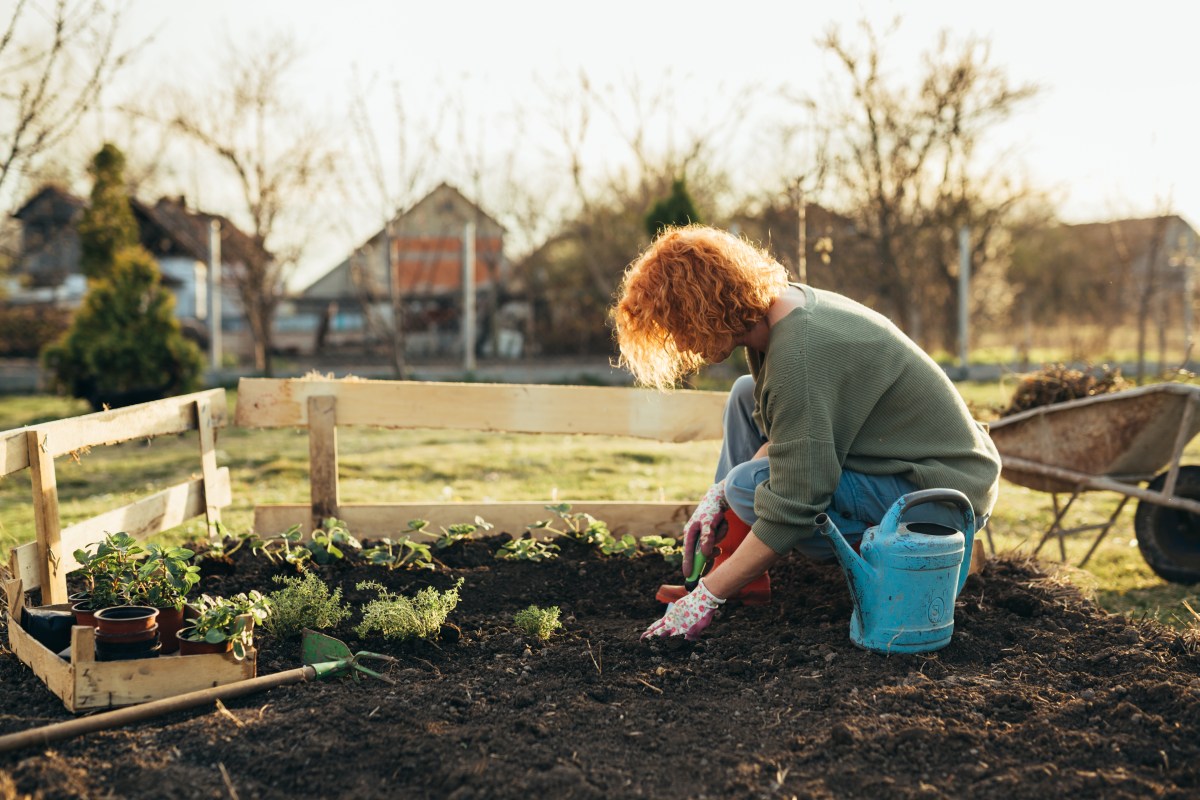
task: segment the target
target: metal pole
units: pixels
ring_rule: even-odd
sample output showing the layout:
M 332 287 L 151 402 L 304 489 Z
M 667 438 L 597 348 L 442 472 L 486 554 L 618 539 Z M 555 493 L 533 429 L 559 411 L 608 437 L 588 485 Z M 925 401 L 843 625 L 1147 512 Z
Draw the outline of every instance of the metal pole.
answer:
M 221 224 L 218 219 L 210 219 L 208 282 L 209 352 L 211 369 L 215 372 L 221 370 L 222 354 L 221 261 Z
M 462 323 L 464 370 L 469 374 L 475 370 L 475 308 L 476 304 L 475 285 L 476 254 L 475 249 L 475 223 L 466 222 L 463 232 L 463 267 L 462 271 L 463 289 L 463 312 Z
M 403 332 L 403 323 L 399 298 L 399 277 L 397 273 L 395 252 L 396 242 L 394 235 L 394 221 L 389 220 L 385 227 L 385 262 L 387 273 L 387 284 L 391 313 L 391 352 L 395 377 L 402 380 L 405 376 L 405 342 Z
M 959 355 L 961 368 L 965 377 L 969 364 L 969 298 L 971 263 L 970 246 L 970 231 L 968 226 L 962 226 L 959 231 L 960 263 L 959 288 Z

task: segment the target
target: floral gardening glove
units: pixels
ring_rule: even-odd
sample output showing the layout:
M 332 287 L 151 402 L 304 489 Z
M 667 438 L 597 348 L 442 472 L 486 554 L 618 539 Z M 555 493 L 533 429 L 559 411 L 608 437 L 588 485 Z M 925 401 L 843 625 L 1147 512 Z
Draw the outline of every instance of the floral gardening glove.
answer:
M 710 556 L 716 542 L 723 538 L 725 525 L 724 513 L 728 507 L 724 493 L 724 483 L 722 481 L 712 485 L 698 504 L 684 530 L 682 571 L 685 578 L 690 577 L 694 566 L 693 562 L 697 549 L 706 557 Z
M 654 636 L 663 637 L 683 634 L 688 641 L 695 641 L 703 629 L 707 627 L 712 619 L 714 611 L 727 601 L 714 596 L 707 588 L 701 579 L 694 590 L 669 606 L 664 617 L 650 626 L 641 636 L 641 640 Z

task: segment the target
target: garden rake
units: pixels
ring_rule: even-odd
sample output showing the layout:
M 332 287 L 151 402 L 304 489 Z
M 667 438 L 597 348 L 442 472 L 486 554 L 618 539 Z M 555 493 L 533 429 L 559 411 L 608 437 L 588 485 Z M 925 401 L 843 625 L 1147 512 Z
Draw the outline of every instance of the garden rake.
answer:
M 304 664 L 312 667 L 320 678 L 343 673 L 348 670 L 362 673 L 389 683 L 394 684 L 394 680 L 361 664 L 360 660 L 366 658 L 377 659 L 388 662 L 394 662 L 398 659 L 391 656 L 365 651 L 352 653 L 347 645 L 336 638 L 304 628 L 302 638 L 302 660 Z
M 305 666 L 281 672 L 205 689 L 85 717 L 0 736 L 0 753 L 33 746 L 39 746 L 92 732 L 114 728 L 174 712 L 282 686 L 339 675 L 348 672 L 361 672 L 394 685 L 394 680 L 360 664 L 360 659 L 373 658 L 395 663 L 395 657 L 363 651 L 353 654 L 341 640 L 305 629 L 303 633 L 302 652 Z

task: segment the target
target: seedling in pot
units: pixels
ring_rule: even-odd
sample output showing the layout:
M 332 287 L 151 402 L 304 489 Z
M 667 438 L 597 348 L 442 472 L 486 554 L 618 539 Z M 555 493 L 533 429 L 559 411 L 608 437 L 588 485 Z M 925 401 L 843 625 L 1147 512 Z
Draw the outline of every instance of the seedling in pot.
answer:
M 559 619 L 561 613 L 559 606 L 553 606 L 543 609 L 535 605 L 530 606 L 516 613 L 513 618 L 514 624 L 526 635 L 544 642 L 548 640 L 555 632 L 563 627 Z
M 244 659 L 252 641 L 253 624 L 263 624 L 271 613 L 270 601 L 259 592 L 254 590 L 227 598 L 202 595 L 195 605 L 196 617 L 189 619 L 178 635 L 179 639 L 218 645 L 229 642 L 235 658 L 239 660 Z
M 433 587 L 422 589 L 412 598 L 390 592 L 381 584 L 375 581 L 364 581 L 355 586 L 359 590 L 375 589 L 378 597 L 363 606 L 363 620 L 354 630 L 363 639 L 375 632 L 387 639 L 407 640 L 416 638 L 431 639 L 437 638 L 446 619 L 459 602 L 459 590 L 463 582 L 461 577 L 452 588 L 441 593 Z
M 510 560 L 531 561 L 536 562 L 550 560 L 557 558 L 559 547 L 553 544 L 549 544 L 530 538 L 523 538 L 510 541 L 501 546 L 495 555 L 497 559 Z

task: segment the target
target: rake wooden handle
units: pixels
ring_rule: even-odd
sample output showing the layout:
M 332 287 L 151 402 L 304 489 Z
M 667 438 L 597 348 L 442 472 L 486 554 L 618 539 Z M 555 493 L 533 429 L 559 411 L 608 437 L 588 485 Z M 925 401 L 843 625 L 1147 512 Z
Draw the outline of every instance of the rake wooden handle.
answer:
M 195 707 L 219 700 L 231 699 L 277 687 L 312 680 L 317 673 L 310 665 L 294 669 L 215 687 L 199 690 L 138 705 L 0 736 L 0 753 L 37 745 L 42 745 L 92 732 L 114 728 L 166 714 Z

